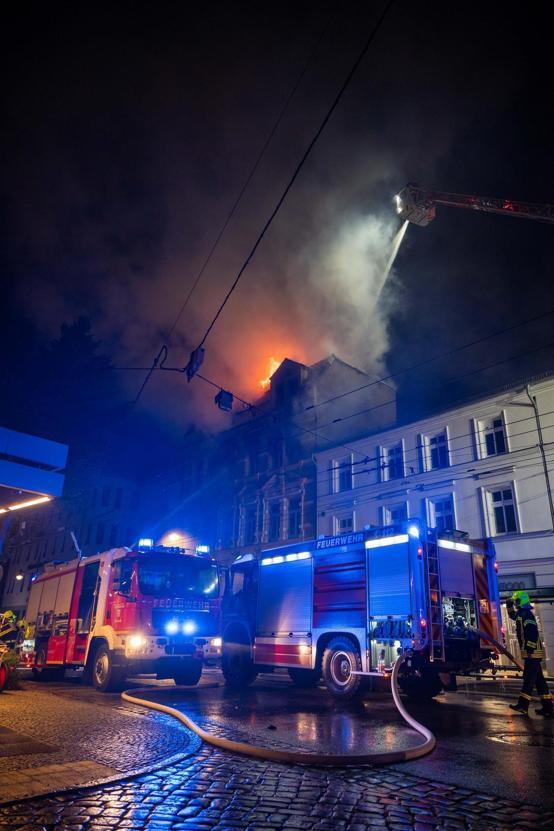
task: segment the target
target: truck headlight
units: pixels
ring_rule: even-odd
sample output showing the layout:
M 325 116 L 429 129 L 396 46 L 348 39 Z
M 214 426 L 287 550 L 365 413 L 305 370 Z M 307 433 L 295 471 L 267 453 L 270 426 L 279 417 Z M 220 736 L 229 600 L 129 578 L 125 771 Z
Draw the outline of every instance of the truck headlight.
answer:
M 192 621 L 186 621 L 183 625 L 183 632 L 185 635 L 189 635 L 193 634 L 196 630 L 196 624 Z
M 211 639 L 210 643 L 211 647 L 216 648 L 221 648 L 222 644 L 222 638 L 220 637 L 216 637 Z
M 179 624 L 177 620 L 171 620 L 165 625 L 165 630 L 168 635 L 174 635 L 178 633 L 179 629 Z
M 135 634 L 130 636 L 128 642 L 129 646 L 133 649 L 141 649 L 147 645 L 147 639 L 143 635 L 139 634 Z

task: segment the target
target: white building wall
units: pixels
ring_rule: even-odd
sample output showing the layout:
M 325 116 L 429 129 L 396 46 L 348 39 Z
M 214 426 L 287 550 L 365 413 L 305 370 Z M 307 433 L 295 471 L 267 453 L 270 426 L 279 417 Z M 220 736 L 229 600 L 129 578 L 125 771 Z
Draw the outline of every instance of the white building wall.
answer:
M 496 548 L 501 581 L 513 575 L 518 587 L 535 586 L 551 599 L 536 603 L 545 639 L 549 674 L 554 674 L 554 543 L 553 522 L 534 409 L 523 385 L 464 405 L 416 422 L 384 431 L 349 443 L 348 452 L 352 458 L 352 487 L 338 491 L 340 478 L 335 469 L 348 455 L 344 448 L 337 447 L 318 454 L 318 535 L 334 534 L 339 524 L 352 521 L 353 529 L 391 523 L 391 517 L 404 510 L 407 517 L 422 517 L 433 527 L 451 498 L 454 514 L 454 527 L 476 538 L 492 536 Z M 531 395 L 536 398 L 542 430 L 542 440 L 551 486 L 554 486 L 554 375 L 530 385 Z M 441 434 L 445 436 L 446 466 L 430 470 L 432 440 Z M 402 445 L 403 474 L 390 480 L 387 462 L 390 448 Z

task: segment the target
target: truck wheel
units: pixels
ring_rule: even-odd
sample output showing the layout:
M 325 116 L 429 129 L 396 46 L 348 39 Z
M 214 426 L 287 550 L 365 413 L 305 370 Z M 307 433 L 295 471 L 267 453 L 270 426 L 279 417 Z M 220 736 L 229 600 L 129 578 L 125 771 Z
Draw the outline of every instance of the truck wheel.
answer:
M 412 674 L 399 677 L 398 681 L 401 691 L 414 701 L 430 701 L 443 689 L 443 685 L 437 673 L 430 671 L 423 671 L 418 675 Z
M 193 660 L 193 661 L 185 663 L 178 670 L 173 677 L 176 685 L 190 686 L 198 684 L 202 674 L 203 665 L 201 660 Z
M 258 673 L 253 662 L 251 644 L 242 642 L 238 640 L 224 640 L 222 650 L 221 667 L 227 686 L 233 689 L 242 689 L 253 683 Z
M 361 659 L 359 649 L 355 642 L 347 636 L 337 636 L 328 643 L 323 653 L 322 668 L 324 683 L 330 693 L 337 698 L 345 700 L 352 698 L 360 691 L 362 676 L 354 675 L 352 671 L 361 671 Z
M 94 688 L 102 692 L 115 692 L 120 690 L 125 680 L 125 668 L 114 664 L 113 655 L 106 644 L 102 644 L 97 649 L 94 656 L 92 667 L 92 678 Z
M 318 669 L 290 668 L 288 670 L 289 677 L 296 687 L 301 688 L 312 688 L 317 686 L 321 677 L 321 671 Z

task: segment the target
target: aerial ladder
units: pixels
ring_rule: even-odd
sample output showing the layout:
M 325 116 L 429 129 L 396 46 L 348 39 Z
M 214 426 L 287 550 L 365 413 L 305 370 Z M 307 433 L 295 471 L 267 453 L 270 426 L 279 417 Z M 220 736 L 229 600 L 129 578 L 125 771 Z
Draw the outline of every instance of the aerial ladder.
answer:
M 408 184 L 395 196 L 396 210 L 400 218 L 422 227 L 426 226 L 435 218 L 437 205 L 447 206 L 537 220 L 548 223 L 554 223 L 554 205 L 550 205 L 522 202 L 514 200 L 482 197 L 431 191 L 427 191 L 414 184 Z

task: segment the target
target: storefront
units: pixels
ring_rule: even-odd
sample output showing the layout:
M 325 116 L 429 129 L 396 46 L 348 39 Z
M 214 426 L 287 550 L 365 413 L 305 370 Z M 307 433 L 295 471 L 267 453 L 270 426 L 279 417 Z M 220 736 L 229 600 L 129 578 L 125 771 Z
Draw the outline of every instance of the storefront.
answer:
M 508 617 L 506 610 L 506 602 L 516 590 L 526 590 L 530 597 L 544 647 L 545 655 L 543 666 L 549 676 L 554 676 L 554 644 L 549 636 L 552 628 L 550 624 L 554 616 L 554 587 L 537 586 L 536 572 L 522 572 L 511 574 L 499 575 L 499 585 L 502 613 L 502 621 L 505 633 L 507 649 L 518 657 L 520 652 L 517 640 L 515 622 Z M 502 666 L 511 666 L 508 659 L 502 658 Z

